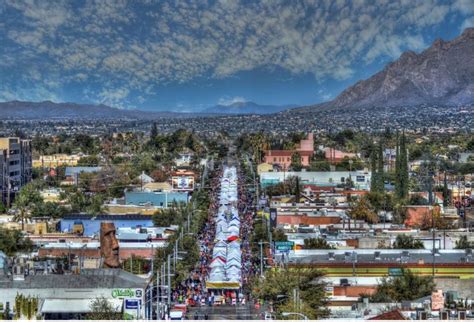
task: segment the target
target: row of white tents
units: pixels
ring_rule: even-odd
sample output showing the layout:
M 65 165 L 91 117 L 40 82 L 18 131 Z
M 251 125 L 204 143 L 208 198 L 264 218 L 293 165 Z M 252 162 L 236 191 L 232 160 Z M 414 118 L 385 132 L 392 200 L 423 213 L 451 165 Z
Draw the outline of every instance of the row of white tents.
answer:
M 216 231 L 209 277 L 207 283 L 207 288 L 231 289 L 240 288 L 241 284 L 241 259 L 242 261 L 240 242 L 240 219 L 237 208 L 238 194 L 238 182 L 237 171 L 235 167 L 225 167 L 220 183 L 219 206 L 218 212 L 215 216 L 216 226 Z

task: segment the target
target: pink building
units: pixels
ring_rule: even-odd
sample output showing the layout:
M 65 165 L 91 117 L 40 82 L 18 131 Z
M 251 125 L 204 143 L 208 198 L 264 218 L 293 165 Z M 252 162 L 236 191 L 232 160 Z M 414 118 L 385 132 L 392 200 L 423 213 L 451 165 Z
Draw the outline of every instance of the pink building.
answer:
M 354 153 L 348 153 L 340 151 L 333 148 L 324 148 L 325 158 L 332 163 L 338 163 L 342 161 L 345 157 L 350 158 L 355 158 L 358 156 Z
M 264 162 L 273 165 L 277 165 L 283 169 L 288 169 L 291 163 L 291 157 L 294 152 L 298 152 L 301 157 L 301 162 L 303 166 L 309 166 L 311 158 L 314 153 L 314 138 L 312 133 L 309 133 L 306 139 L 301 140 L 299 146 L 294 150 L 269 150 L 265 152 Z

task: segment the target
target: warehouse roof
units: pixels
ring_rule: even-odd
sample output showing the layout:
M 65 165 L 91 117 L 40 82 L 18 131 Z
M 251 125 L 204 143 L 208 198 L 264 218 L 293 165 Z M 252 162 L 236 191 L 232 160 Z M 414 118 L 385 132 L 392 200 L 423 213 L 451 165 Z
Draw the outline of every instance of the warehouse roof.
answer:
M 0 277 L 0 288 L 36 289 L 39 288 L 46 289 L 57 288 L 88 289 L 107 288 L 145 288 L 147 281 L 144 279 L 120 269 L 84 269 L 80 275 L 76 274 L 68 275 L 55 274 L 43 275 L 29 275 L 25 276 L 24 280 L 14 280 L 11 276 L 7 277 Z

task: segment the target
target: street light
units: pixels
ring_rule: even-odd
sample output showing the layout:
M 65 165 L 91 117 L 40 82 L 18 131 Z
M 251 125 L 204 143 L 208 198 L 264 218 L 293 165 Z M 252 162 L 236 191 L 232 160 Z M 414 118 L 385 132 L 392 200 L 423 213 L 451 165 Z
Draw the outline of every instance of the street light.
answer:
M 305 320 L 309 320 L 307 316 L 301 313 L 293 312 L 282 312 L 282 316 L 287 317 L 291 315 L 297 315 L 301 317 Z

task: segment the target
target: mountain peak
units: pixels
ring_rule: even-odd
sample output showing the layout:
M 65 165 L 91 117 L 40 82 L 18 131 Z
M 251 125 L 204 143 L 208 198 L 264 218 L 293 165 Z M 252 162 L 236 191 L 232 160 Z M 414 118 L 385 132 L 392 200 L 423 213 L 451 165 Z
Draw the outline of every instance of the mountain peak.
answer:
M 424 104 L 437 104 L 454 105 L 474 103 L 474 43 L 474 28 L 467 28 L 460 36 L 450 41 L 446 41 L 436 38 L 431 47 L 418 54 L 412 51 L 405 52 L 395 61 L 389 64 L 385 68 L 368 79 L 360 81 L 345 90 L 331 102 L 327 106 L 342 107 L 385 106 L 406 106 Z

